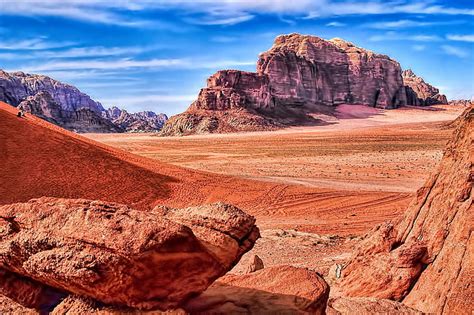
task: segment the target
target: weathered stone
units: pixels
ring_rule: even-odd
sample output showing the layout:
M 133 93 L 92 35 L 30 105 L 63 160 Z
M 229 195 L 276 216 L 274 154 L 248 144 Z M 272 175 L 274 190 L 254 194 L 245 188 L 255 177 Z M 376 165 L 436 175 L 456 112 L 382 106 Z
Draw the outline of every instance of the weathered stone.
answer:
M 191 299 L 182 308 L 190 313 L 233 314 L 241 313 L 250 314 L 299 314 L 303 313 L 316 314 L 324 314 L 329 294 L 329 287 L 322 277 L 315 272 L 305 269 L 288 266 L 277 266 L 263 269 L 246 275 L 226 275 L 217 281 L 198 297 Z
M 75 87 L 58 81 L 44 75 L 28 74 L 21 72 L 14 72 L 10 73 L 0 70 L 0 100 L 15 106 L 25 99 L 29 96 L 33 96 L 40 92 L 44 91 L 48 92 L 56 103 L 60 104 L 62 109 L 66 111 L 75 111 L 81 108 L 85 108 L 93 111 L 99 113 L 104 110 L 101 104 L 92 100 L 89 96 L 81 92 Z
M 156 132 L 160 130 L 168 119 L 168 117 L 164 114 L 157 114 L 151 111 L 145 111 L 133 113 L 129 113 L 125 110 L 122 110 L 117 107 L 111 107 L 103 112 L 101 115 L 114 123 L 117 126 L 128 132 Z
M 333 298 L 329 299 L 326 311 L 327 315 L 352 314 L 388 314 L 392 315 L 405 314 L 422 314 L 421 312 L 411 308 L 399 302 L 385 299 L 367 298 L 356 298 L 341 297 L 337 298 Z
M 439 94 L 439 89 L 436 88 L 425 82 L 422 78 L 415 75 L 411 69 L 403 71 L 402 76 L 406 91 L 407 97 L 407 102 L 409 105 L 424 106 L 438 104 L 449 104 L 445 95 Z
M 374 231 L 362 244 L 348 264 L 343 270 L 340 285 L 343 294 L 351 296 L 369 296 L 381 298 L 403 299 L 404 304 L 426 313 L 471 313 L 474 309 L 473 299 L 474 293 L 474 244 L 472 232 L 474 219 L 472 203 L 472 188 L 474 179 L 473 136 L 474 109 L 470 107 L 455 122 L 456 128 L 452 138 L 445 149 L 444 156 L 438 169 L 418 192 L 402 219 L 390 228 L 380 228 Z
M 33 96 L 29 96 L 18 105 L 18 108 L 26 112 L 37 116 L 50 122 L 72 131 L 79 132 L 122 132 L 123 130 L 115 125 L 110 121 L 104 118 L 98 113 L 88 108 L 83 107 L 71 111 L 63 109 L 61 105 L 56 102 L 49 93 L 50 92 L 42 91 Z
M 254 226 L 255 219 L 234 209 L 229 214 L 227 206 L 213 207 L 207 211 L 203 205 L 194 219 L 205 213 L 210 215 L 206 222 L 213 232 L 200 229 L 196 232 L 197 238 L 189 228 L 153 213 L 133 210 L 123 205 L 96 201 L 47 198 L 40 198 L 27 202 L 0 207 L 0 265 L 10 271 L 56 288 L 76 294 L 88 296 L 108 304 L 119 305 L 145 309 L 159 308 L 164 309 L 173 308 L 189 297 L 206 289 L 214 280 L 228 271 L 227 266 L 233 266 L 245 251 L 251 248 L 258 235 L 258 229 Z M 213 250 L 207 245 L 228 235 L 239 239 L 239 248 L 234 251 L 223 251 Z M 186 209 L 185 213 L 192 215 L 192 209 Z

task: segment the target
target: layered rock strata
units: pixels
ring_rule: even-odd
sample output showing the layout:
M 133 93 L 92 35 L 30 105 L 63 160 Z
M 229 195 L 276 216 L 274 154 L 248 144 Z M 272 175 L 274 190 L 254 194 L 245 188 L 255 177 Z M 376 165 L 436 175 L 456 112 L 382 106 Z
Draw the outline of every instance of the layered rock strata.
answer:
M 411 105 L 422 106 L 432 105 L 439 104 L 448 104 L 446 96 L 440 93 L 438 89 L 427 83 L 422 78 L 415 75 L 411 69 L 402 71 L 403 82 L 405 86 L 407 98 L 407 104 Z
M 19 109 L 31 114 L 33 114 L 50 122 L 72 131 L 79 132 L 123 132 L 123 129 L 116 125 L 112 122 L 102 117 L 101 114 L 86 107 L 82 107 L 76 110 L 65 110 L 61 105 L 57 103 L 49 93 L 50 92 L 42 91 L 33 96 L 29 96 L 18 105 Z
M 340 39 L 325 40 L 318 37 L 298 34 L 278 36 L 270 50 L 259 55 L 256 72 L 249 72 L 234 70 L 222 70 L 207 78 L 207 86 L 201 90 L 196 101 L 182 114 L 170 118 L 163 128 L 162 135 L 183 135 L 195 133 L 226 132 L 256 130 L 268 130 L 285 126 L 319 123 L 310 114 L 328 111 L 333 107 L 340 104 L 361 104 L 381 108 L 396 108 L 407 104 L 418 105 L 423 100 L 423 104 L 432 104 L 436 98 L 442 99 L 437 90 L 425 83 L 418 80 L 404 82 L 401 68 L 398 62 L 385 55 L 375 53 Z M 411 85 L 408 102 L 405 85 Z
M 7 205 L 0 207 L 0 266 L 13 273 L 66 292 L 90 297 L 107 304 L 145 309 L 164 309 L 173 308 L 192 295 L 202 292 L 217 278 L 229 270 L 239 259 L 241 255 L 251 248 L 258 237 L 258 229 L 254 226 L 255 219 L 235 208 L 222 205 L 198 208 L 193 220 L 205 213 L 211 215 L 195 224 L 186 220 L 188 225 L 196 229 L 196 234 L 188 227 L 151 212 L 136 211 L 123 205 L 77 199 L 39 198 L 26 203 Z M 218 246 L 233 246 L 235 250 L 224 250 Z M 193 209 L 186 209 L 184 213 L 193 214 Z M 169 217 L 178 217 L 175 210 Z
M 376 228 L 362 243 L 348 264 L 343 268 L 340 283 L 343 294 L 351 296 L 367 296 L 400 300 L 406 305 L 427 313 L 469 313 L 473 311 L 474 281 L 474 246 L 473 231 L 474 213 L 472 203 L 472 190 L 474 179 L 474 159 L 473 150 L 474 110 L 471 106 L 454 123 L 457 127 L 445 150 L 443 158 L 438 169 L 418 192 L 415 198 L 403 217 L 399 222 L 385 224 Z
M 157 114 L 151 111 L 145 111 L 133 113 L 130 113 L 125 110 L 122 110 L 117 107 L 111 107 L 103 112 L 101 115 L 111 121 L 115 125 L 128 132 L 156 132 L 162 129 L 163 126 L 168 119 L 168 117 L 164 114 Z

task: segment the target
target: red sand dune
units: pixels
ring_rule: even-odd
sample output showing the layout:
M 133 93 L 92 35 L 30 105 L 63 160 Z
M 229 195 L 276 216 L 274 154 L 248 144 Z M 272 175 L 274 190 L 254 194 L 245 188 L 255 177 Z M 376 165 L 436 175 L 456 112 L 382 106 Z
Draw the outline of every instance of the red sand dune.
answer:
M 14 203 L 44 196 L 94 199 L 122 203 L 144 211 L 160 204 L 178 207 L 220 201 L 231 203 L 256 216 L 258 225 L 264 228 L 294 228 L 321 233 L 336 233 L 340 235 L 365 232 L 376 224 L 398 215 L 406 207 L 411 195 L 403 193 L 339 191 L 256 181 L 186 169 L 131 154 L 99 143 L 63 129 L 30 115 L 25 118 L 16 118 L 16 109 L 0 101 L 0 158 L 2 162 L 0 172 L 0 204 Z M 351 217 L 351 224 L 346 223 Z

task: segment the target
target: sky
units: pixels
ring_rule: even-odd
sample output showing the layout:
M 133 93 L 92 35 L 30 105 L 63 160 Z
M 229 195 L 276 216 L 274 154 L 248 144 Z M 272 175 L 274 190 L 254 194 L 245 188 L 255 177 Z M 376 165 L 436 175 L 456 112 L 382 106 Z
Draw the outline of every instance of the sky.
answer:
M 294 32 L 313 35 L 327 39 L 338 37 L 370 50 L 388 55 L 400 62 L 403 69 L 409 68 L 445 93 L 449 99 L 470 98 L 474 95 L 474 0 L 439 1 L 435 0 L 391 0 L 387 1 L 369 0 L 356 1 L 350 0 L 152 0 L 122 1 L 72 0 L 0 0 L 0 69 L 43 74 L 75 86 L 106 107 L 119 106 L 130 111 L 151 110 L 172 115 L 184 111 L 197 96 L 200 89 L 205 86 L 206 78 L 222 68 L 255 71 L 258 54 L 271 48 L 275 36 Z

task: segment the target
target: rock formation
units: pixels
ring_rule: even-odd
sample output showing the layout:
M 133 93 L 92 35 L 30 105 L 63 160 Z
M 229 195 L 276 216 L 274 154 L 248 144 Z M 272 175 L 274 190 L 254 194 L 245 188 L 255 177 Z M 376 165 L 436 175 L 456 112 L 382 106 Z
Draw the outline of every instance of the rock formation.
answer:
M 472 205 L 472 188 L 474 180 L 473 161 L 474 108 L 470 107 L 454 123 L 457 127 L 445 150 L 443 158 L 438 169 L 418 192 L 403 218 L 399 222 L 385 224 L 376 228 L 361 244 L 351 260 L 343 269 L 340 284 L 343 294 L 350 296 L 367 296 L 400 300 L 406 305 L 427 313 L 469 313 L 473 311 L 474 279 L 474 241 L 472 232 L 474 219 L 474 213 Z
M 432 86 L 424 81 L 423 78 L 416 76 L 411 69 L 407 69 L 402 72 L 403 82 L 405 86 L 407 98 L 407 103 L 410 105 L 422 106 L 438 104 L 448 104 L 446 96 L 442 94 L 439 94 L 439 89 Z
M 223 132 L 272 129 L 284 126 L 319 122 L 310 115 L 322 111 L 330 111 L 330 108 L 339 104 L 360 104 L 382 108 L 395 108 L 407 104 L 407 96 L 399 63 L 385 55 L 377 54 L 354 45 L 341 39 L 326 40 L 313 36 L 292 34 L 278 36 L 270 50 L 261 54 L 257 63 L 256 73 L 233 70 L 222 70 L 209 77 L 207 81 L 207 87 L 201 90 L 196 101 L 192 103 L 187 111 L 170 119 L 163 128 L 162 135 L 179 135 L 196 133 Z M 431 93 L 419 94 L 418 97 L 426 103 L 432 103 L 431 99 L 435 99 L 435 89 L 431 87 Z M 423 99 L 429 97 L 430 101 Z
M 168 117 L 164 114 L 157 114 L 151 111 L 145 111 L 133 113 L 129 113 L 125 110 L 122 110 L 117 107 L 111 107 L 103 112 L 102 115 L 106 118 L 111 121 L 117 126 L 128 132 L 156 132 L 160 130 L 168 119 Z
M 93 100 L 73 86 L 55 80 L 47 76 L 34 74 L 26 74 L 22 72 L 16 72 L 10 73 L 0 70 L 0 100 L 14 106 L 19 106 L 26 111 L 67 129 L 77 132 L 121 132 L 126 131 L 155 132 L 160 130 L 167 119 L 166 115 L 148 111 L 131 114 L 115 107 L 106 111 L 100 103 Z
M 289 266 L 268 267 L 246 275 L 227 275 L 221 278 L 199 296 L 187 302 L 182 308 L 190 313 L 213 314 L 324 314 L 329 294 L 329 287 L 322 277 L 313 271 Z
M 101 114 L 89 108 L 84 107 L 74 110 L 65 110 L 61 105 L 57 103 L 47 91 L 41 91 L 33 96 L 29 96 L 18 105 L 18 108 L 23 110 L 28 113 L 33 114 L 50 122 L 72 131 L 79 132 L 122 132 L 122 129 L 110 121 L 102 117 Z
M 22 72 L 14 72 L 10 73 L 0 70 L 0 101 L 3 101 L 11 105 L 16 106 L 29 96 L 33 96 L 40 92 L 45 91 L 50 94 L 56 103 L 60 104 L 63 110 L 68 111 L 75 111 L 81 108 L 86 108 L 98 113 L 104 110 L 101 104 L 93 100 L 87 95 L 81 92 L 75 87 L 58 81 L 44 75 L 30 74 L 26 74 Z
M 164 309 L 172 308 L 191 296 L 204 290 L 217 278 L 227 272 L 254 243 L 259 236 L 254 219 L 236 208 L 222 204 L 177 210 L 167 210 L 166 218 L 154 212 L 136 211 L 123 205 L 79 199 L 60 199 L 43 197 L 22 203 L 0 206 L 0 265 L 11 272 L 66 292 L 87 296 L 108 304 L 145 309 L 159 308 Z M 167 218 L 187 223 L 188 227 Z M 189 219 L 182 217 L 180 213 L 189 215 Z M 230 246 L 230 251 L 223 247 Z

